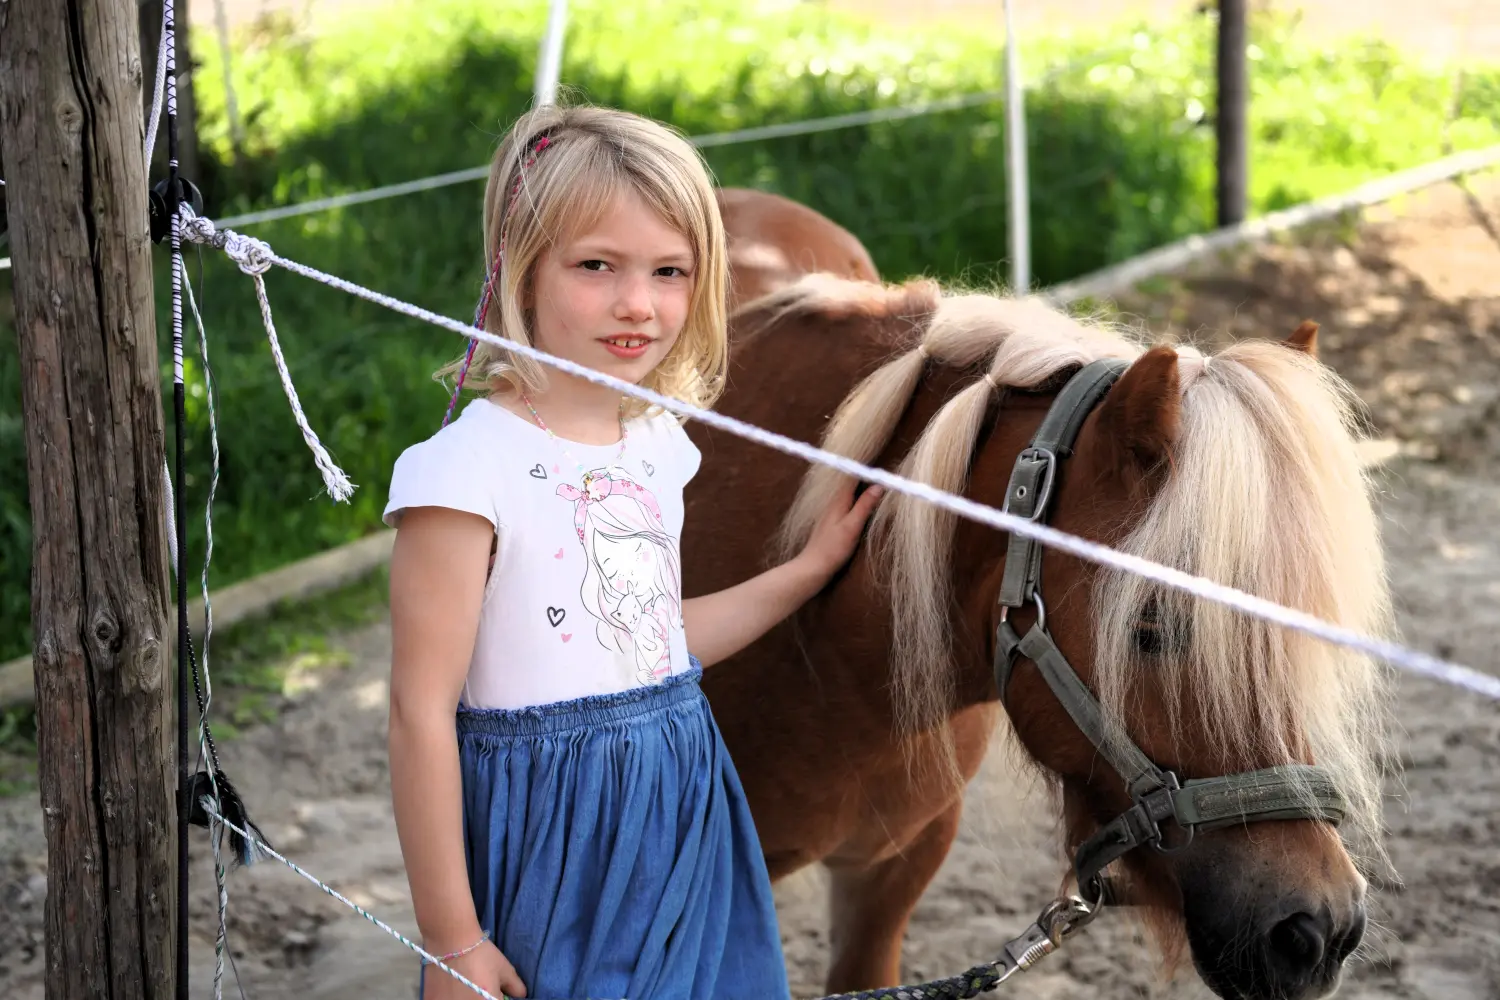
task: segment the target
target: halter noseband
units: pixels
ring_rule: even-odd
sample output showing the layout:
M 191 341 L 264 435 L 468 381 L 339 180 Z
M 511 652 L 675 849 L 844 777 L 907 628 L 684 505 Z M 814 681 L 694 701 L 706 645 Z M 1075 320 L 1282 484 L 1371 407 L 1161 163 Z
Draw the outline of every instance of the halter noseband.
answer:
M 1098 701 L 1061 652 L 1047 629 L 1045 606 L 1040 595 L 1041 546 L 1031 538 L 1014 533 L 1010 535 L 999 599 L 1002 610 L 996 633 L 994 672 L 1000 699 L 1005 705 L 1009 682 L 1018 656 L 1032 662 L 1080 731 L 1123 780 L 1134 804 L 1079 846 L 1073 861 L 1080 893 L 1093 905 L 1102 901 L 1109 886 L 1101 873 L 1111 863 L 1141 845 L 1167 854 L 1187 845 L 1198 830 L 1210 830 L 1250 821 L 1309 818 L 1338 825 L 1344 817 L 1346 803 L 1328 772 L 1314 765 L 1292 764 L 1223 776 L 1182 781 L 1173 772 L 1160 768 L 1124 733 L 1111 734 Z M 1127 362 L 1111 359 L 1086 364 L 1065 384 L 1029 445 L 1017 458 L 1002 509 L 1037 523 L 1046 520 L 1060 462 L 1071 455 L 1083 422 L 1126 368 Z M 1038 620 L 1022 638 L 1009 621 L 1011 611 L 1034 604 Z M 1186 834 L 1186 841 L 1168 848 L 1160 823 L 1173 819 Z

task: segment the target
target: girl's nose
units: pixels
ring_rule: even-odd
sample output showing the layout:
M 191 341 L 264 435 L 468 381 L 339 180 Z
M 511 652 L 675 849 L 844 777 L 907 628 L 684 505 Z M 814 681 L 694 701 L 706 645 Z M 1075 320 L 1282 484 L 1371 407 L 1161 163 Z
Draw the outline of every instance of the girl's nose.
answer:
M 621 283 L 616 306 L 617 317 L 628 322 L 644 322 L 654 318 L 654 305 L 648 278 L 626 277 Z

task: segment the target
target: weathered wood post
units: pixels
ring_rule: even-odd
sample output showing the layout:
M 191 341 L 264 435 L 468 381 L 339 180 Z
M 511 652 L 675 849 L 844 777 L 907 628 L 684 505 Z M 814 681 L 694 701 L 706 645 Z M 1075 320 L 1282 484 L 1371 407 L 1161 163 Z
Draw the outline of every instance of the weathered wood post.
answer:
M 174 988 L 173 937 L 176 847 L 166 545 L 163 511 L 163 424 L 154 318 L 141 98 L 142 70 L 136 0 L 11 0 L 0 4 L 0 144 L 5 160 L 33 538 L 32 606 L 39 769 L 49 868 L 45 923 L 48 998 L 170 998 Z
M 1249 141 L 1248 111 L 1249 93 L 1247 54 L 1247 0 L 1218 0 L 1219 17 L 1217 39 L 1217 108 L 1216 112 L 1217 166 L 1217 220 L 1220 227 L 1242 222 L 1246 216 L 1248 195 Z

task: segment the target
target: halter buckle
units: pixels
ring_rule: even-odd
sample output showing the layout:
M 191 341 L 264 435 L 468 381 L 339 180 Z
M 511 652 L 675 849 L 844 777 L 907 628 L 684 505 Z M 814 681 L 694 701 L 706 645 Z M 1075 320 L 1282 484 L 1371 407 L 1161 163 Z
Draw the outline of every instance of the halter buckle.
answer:
M 1161 775 L 1163 783 L 1159 788 L 1133 796 L 1149 825 L 1143 832 L 1142 842 L 1158 853 L 1165 855 L 1174 854 L 1188 847 L 1194 840 L 1196 827 L 1192 824 L 1184 824 L 1177 816 L 1175 794 L 1181 790 L 1181 782 L 1173 771 L 1164 771 Z M 1168 819 L 1176 821 L 1178 827 L 1185 832 L 1186 839 L 1176 845 L 1167 845 L 1161 824 Z
M 1007 493 L 1001 509 L 1003 513 L 1012 513 L 1012 503 L 1030 501 L 1030 513 L 1022 516 L 1034 521 L 1043 517 L 1048 508 L 1055 483 L 1058 460 L 1056 454 L 1050 449 L 1033 445 L 1023 450 L 1018 456 L 1016 466 L 1018 471 L 1025 462 L 1041 466 L 1041 481 L 1037 485 L 1035 498 L 1031 497 L 1028 484 L 1014 482 L 1018 475 L 1013 472 L 1012 485 Z

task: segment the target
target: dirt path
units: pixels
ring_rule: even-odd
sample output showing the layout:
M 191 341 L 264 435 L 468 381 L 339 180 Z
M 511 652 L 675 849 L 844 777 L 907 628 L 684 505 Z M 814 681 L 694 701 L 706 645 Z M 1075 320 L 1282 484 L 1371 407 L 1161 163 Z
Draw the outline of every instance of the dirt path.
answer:
M 1226 261 L 1207 264 L 1122 304 L 1160 329 L 1280 335 L 1306 316 L 1324 321 L 1324 355 L 1368 400 L 1378 431 L 1399 439 L 1407 451 L 1381 474 L 1386 540 L 1407 641 L 1500 675 L 1500 540 L 1492 526 L 1500 523 L 1500 237 L 1500 184 L 1490 181 L 1470 195 L 1450 184 L 1373 213 L 1358 230 L 1329 229 Z M 1394 860 L 1405 884 L 1376 897 L 1377 928 L 1341 995 L 1359 1000 L 1493 1000 L 1500 986 L 1500 707 L 1423 680 L 1400 681 L 1404 791 L 1394 786 L 1388 810 Z M 384 740 L 388 633 L 383 624 L 342 637 L 353 663 L 289 699 L 276 724 L 251 731 L 225 751 L 269 837 L 289 855 L 407 933 L 414 929 L 389 809 Z M 915 980 L 965 969 L 1024 926 L 1055 888 L 1063 865 L 1052 846 L 1052 814 L 1046 800 L 996 752 L 971 788 L 964 831 L 916 914 L 906 947 L 907 975 Z M 231 935 L 247 998 L 358 1000 L 412 997 L 414 964 L 397 944 L 273 862 L 236 875 L 231 893 Z M 40 1000 L 44 843 L 35 799 L 0 800 L 0 996 Z M 1020 995 L 1035 998 L 1208 998 L 1191 973 L 1161 984 L 1136 927 L 1115 913 L 1026 979 Z M 777 887 L 789 965 L 798 996 L 817 997 L 827 955 L 823 881 L 810 871 Z M 194 995 L 209 996 L 213 922 L 208 859 L 195 841 Z

